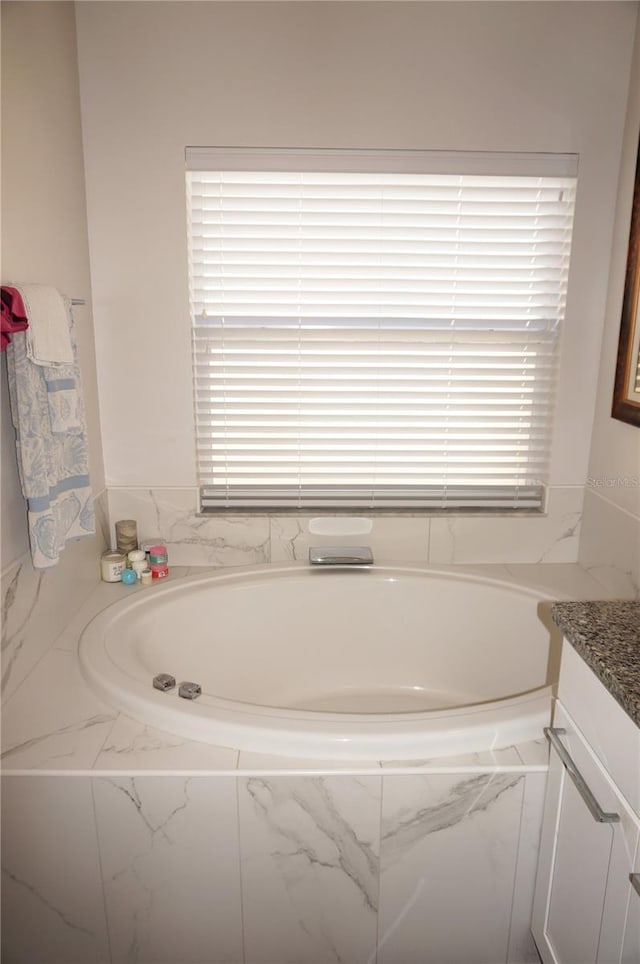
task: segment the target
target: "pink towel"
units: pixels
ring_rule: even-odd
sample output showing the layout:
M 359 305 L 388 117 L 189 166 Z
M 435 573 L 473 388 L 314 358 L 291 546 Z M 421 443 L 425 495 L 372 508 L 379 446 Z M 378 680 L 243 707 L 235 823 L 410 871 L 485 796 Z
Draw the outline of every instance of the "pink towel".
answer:
M 28 320 L 22 297 L 17 289 L 7 286 L 2 286 L 0 290 L 1 295 L 0 351 L 4 352 L 11 339 L 11 333 L 24 330 L 28 327 Z

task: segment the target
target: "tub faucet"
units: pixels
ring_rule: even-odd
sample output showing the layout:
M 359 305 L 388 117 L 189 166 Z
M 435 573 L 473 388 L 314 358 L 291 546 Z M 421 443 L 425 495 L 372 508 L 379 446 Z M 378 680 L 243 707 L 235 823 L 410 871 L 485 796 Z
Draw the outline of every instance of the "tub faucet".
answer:
M 324 566 L 344 566 L 348 565 L 359 566 L 365 566 L 372 565 L 374 561 L 372 552 L 369 546 L 343 547 L 310 547 L 309 552 L 309 561 L 311 565 Z

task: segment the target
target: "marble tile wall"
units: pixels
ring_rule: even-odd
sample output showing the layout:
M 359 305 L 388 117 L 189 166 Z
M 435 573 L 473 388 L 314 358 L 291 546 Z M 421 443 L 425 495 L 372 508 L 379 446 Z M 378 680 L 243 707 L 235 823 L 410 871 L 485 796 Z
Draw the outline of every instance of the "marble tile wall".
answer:
M 443 964 L 528 964 L 536 959 L 528 932 L 542 804 L 541 773 L 460 772 L 453 774 L 285 776 L 182 776 L 178 775 L 14 776 L 3 777 L 3 959 L 14 964 L 309 964 L 414 964 L 431 960 Z
M 587 488 L 585 492 L 584 523 L 580 547 L 579 562 L 593 577 L 609 590 L 610 594 L 619 598 L 640 598 L 640 518 L 613 503 L 595 489 Z
M 582 509 L 583 489 L 578 486 L 550 488 L 547 513 L 542 516 L 450 516 L 404 515 L 375 517 L 372 533 L 367 539 L 377 558 L 385 561 L 426 562 L 438 564 L 513 563 L 572 563 L 577 561 Z M 195 489 L 139 489 L 113 488 L 108 491 L 111 524 L 122 518 L 136 518 L 140 539 L 158 536 L 168 547 L 172 564 L 189 566 L 202 565 L 218 566 L 255 564 L 306 559 L 309 544 L 308 523 L 311 516 L 252 514 L 198 516 L 196 512 L 197 493 Z M 349 542 L 348 538 L 313 536 L 314 544 Z

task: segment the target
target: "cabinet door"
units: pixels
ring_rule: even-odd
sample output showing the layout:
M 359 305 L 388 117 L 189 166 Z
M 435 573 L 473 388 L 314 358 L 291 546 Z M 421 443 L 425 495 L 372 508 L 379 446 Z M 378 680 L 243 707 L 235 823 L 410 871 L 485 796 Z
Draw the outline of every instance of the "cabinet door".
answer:
M 552 748 L 532 928 L 533 934 L 545 964 L 617 964 L 621 958 L 622 930 L 614 923 L 619 904 L 613 903 L 613 916 L 607 926 L 607 948 L 600 948 L 609 875 L 626 849 L 618 821 L 598 822 L 585 802 L 585 794 L 580 792 L 556 750 Z M 619 800 L 561 705 L 557 703 L 553 727 L 565 729 L 561 739 L 592 796 L 606 813 L 619 812 Z
M 598 954 L 598 964 L 640 964 L 640 893 L 636 893 L 632 885 L 633 867 L 637 866 L 638 822 L 623 803 L 620 807 L 621 822 L 616 826 L 608 876 Z
M 621 964 L 638 964 L 640 960 L 640 852 L 636 852 L 635 870 L 630 876 L 631 891 L 625 928 Z

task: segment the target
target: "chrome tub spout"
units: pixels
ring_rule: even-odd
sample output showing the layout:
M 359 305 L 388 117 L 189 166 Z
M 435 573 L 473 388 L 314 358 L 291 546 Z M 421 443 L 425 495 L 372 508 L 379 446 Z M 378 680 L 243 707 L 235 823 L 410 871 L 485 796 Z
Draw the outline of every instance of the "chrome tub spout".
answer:
M 374 561 L 371 549 L 367 546 L 330 547 L 325 546 L 321 547 L 310 547 L 309 552 L 309 561 L 311 565 L 322 566 L 367 566 L 372 565 Z

